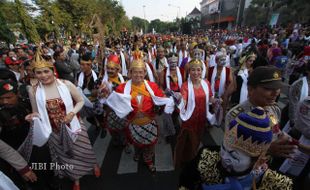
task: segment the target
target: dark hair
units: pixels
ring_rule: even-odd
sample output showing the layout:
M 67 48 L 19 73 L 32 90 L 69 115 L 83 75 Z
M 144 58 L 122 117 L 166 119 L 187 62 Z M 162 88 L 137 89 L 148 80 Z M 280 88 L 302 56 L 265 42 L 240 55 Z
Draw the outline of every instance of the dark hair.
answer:
M 63 51 L 55 51 L 53 57 L 54 55 L 54 59 L 58 58 L 61 54 Z
M 92 59 L 91 53 L 89 52 L 85 53 L 83 56 L 82 54 L 81 61 L 91 61 Z
M 0 79 L 3 80 L 11 80 L 15 82 L 17 82 L 17 80 L 15 74 L 11 71 L 5 68 L 0 68 Z

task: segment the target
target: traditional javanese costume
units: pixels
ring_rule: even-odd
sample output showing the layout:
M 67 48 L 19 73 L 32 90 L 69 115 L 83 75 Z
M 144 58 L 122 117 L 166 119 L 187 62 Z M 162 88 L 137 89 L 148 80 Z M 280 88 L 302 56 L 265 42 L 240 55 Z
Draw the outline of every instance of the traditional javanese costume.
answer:
M 170 69 L 169 67 L 164 70 L 164 87 L 162 88 L 166 89 L 166 88 L 171 90 L 175 92 L 180 92 L 181 87 L 183 83 L 182 78 L 182 76 L 179 67 L 176 67 L 176 71 L 177 75 L 176 76 L 172 76 L 170 73 Z
M 250 112 L 242 113 L 234 120 L 230 123 L 229 127 L 225 132 L 221 153 L 203 148 L 192 162 L 185 167 L 180 176 L 180 183 L 179 190 L 240 190 L 260 189 L 263 190 L 288 190 L 292 189 L 292 180 L 287 177 L 269 169 L 266 163 L 260 161 L 268 149 L 272 140 L 272 132 L 269 118 L 263 109 L 264 108 L 256 107 Z M 237 167 L 238 162 L 230 161 L 231 158 L 238 160 L 238 159 L 231 155 L 238 155 L 243 154 L 251 160 L 247 169 L 241 174 L 237 173 L 233 175 L 227 171 L 230 166 L 226 164 L 236 164 L 232 167 Z M 229 151 L 223 151 L 224 147 L 229 148 Z
M 128 140 L 134 145 L 135 149 L 135 158 L 139 158 L 139 154 L 143 154 L 143 158 L 147 165 L 153 165 L 152 159 L 154 154 L 154 146 L 157 141 L 158 137 L 158 128 L 154 118 L 156 114 L 155 110 L 156 106 L 161 106 L 165 105 L 165 113 L 172 113 L 174 108 L 174 103 L 172 97 L 168 98 L 163 98 L 164 95 L 162 91 L 156 83 L 150 82 L 145 80 L 140 86 L 135 86 L 130 79 L 125 83 L 119 85 L 116 90 L 112 92 L 106 100 L 107 105 L 112 109 L 113 109 L 118 117 L 123 118 L 127 116 L 128 124 L 127 128 L 126 128 Z M 136 60 L 132 62 L 131 68 L 135 67 L 140 68 L 145 68 L 145 63 L 141 60 Z
M 221 97 L 224 93 L 226 89 L 230 83 L 230 68 L 224 66 L 219 77 L 217 77 L 217 66 L 213 66 L 215 67 L 210 67 L 208 73 L 208 81 L 210 81 L 211 85 L 211 89 L 214 96 L 217 98 Z
M 154 76 L 154 75 L 156 72 L 156 71 L 152 63 L 147 62 L 143 63 L 145 64 L 147 74 L 146 79 L 152 82 L 157 82 L 154 80 L 156 80 Z M 141 51 L 137 49 L 138 50 L 133 51 L 132 53 L 131 62 L 135 60 L 141 59 L 142 60 L 144 56 L 144 53 Z
M 245 64 L 246 64 L 246 61 L 252 57 L 256 58 L 256 55 L 254 54 L 250 54 L 241 58 L 240 63 L 241 67 L 237 74 L 236 79 L 236 86 L 237 84 L 236 91 L 232 94 L 231 99 L 231 101 L 233 105 L 234 106 L 242 103 L 248 99 L 248 94 L 247 83 L 249 75 L 249 71 Z
M 180 116 L 182 120 L 181 129 L 180 133 L 178 137 L 175 152 L 175 167 L 181 167 L 187 162 L 193 159 L 197 153 L 199 145 L 207 123 L 208 121 L 213 124 L 215 119 L 214 115 L 209 112 L 209 99 L 213 96 L 209 82 L 201 79 L 201 84 L 199 88 L 194 88 L 190 77 L 187 82 L 183 84 L 181 88 L 182 100 L 179 106 Z M 199 60 L 194 60 L 189 64 L 196 64 L 193 62 L 200 62 L 199 64 L 203 64 Z
M 123 119 L 118 117 L 113 110 L 108 107 L 105 107 L 106 113 L 104 117 L 104 121 L 107 123 L 107 127 L 112 137 L 115 141 L 117 143 L 121 143 L 123 146 L 125 142 L 124 129 L 127 123 L 127 120 L 123 118 Z M 125 80 L 121 73 L 117 73 L 116 77 L 109 77 L 106 69 L 102 81 L 102 83 L 107 83 L 109 86 L 110 90 L 116 90 L 117 87 L 121 84 L 125 82 Z M 120 62 L 119 58 L 115 55 L 110 55 L 108 59 L 107 64 L 108 65 L 115 68 L 119 68 L 120 70 Z
M 40 118 L 34 118 L 33 135 L 33 144 L 40 146 L 48 142 L 52 159 L 52 165 L 50 165 L 54 170 L 55 174 L 61 177 L 68 177 L 73 180 L 77 180 L 85 175 L 92 174 L 96 164 L 96 158 L 92 147 L 90 143 L 84 123 L 79 118 L 79 116 L 75 115 L 69 124 L 64 124 L 62 121 L 66 115 L 72 112 L 77 113 L 83 105 L 83 101 L 77 102 L 74 104 L 69 86 L 74 87 L 72 83 L 63 80 L 55 79 L 55 83 L 59 96 L 58 98 L 46 99 L 45 89 L 44 85 L 40 82 L 29 91 L 31 102 L 34 107 L 33 109 L 38 111 Z M 33 65 L 33 69 L 42 68 L 53 68 L 53 65 L 43 60 L 37 52 L 35 61 Z M 63 166 L 64 169 L 57 169 L 56 164 Z M 77 89 L 74 96 L 79 96 Z

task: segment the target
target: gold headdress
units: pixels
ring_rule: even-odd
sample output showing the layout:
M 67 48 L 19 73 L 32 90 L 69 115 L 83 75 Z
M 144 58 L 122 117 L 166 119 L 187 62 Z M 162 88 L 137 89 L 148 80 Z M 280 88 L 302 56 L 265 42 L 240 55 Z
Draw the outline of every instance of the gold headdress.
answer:
M 34 58 L 31 65 L 33 69 L 38 69 L 47 67 L 50 68 L 54 68 L 53 64 L 50 62 L 45 60 L 41 55 L 42 53 L 41 46 L 39 45 Z
M 145 70 L 146 66 L 142 59 L 134 59 L 131 64 L 130 69 L 132 70 L 134 68 L 144 68 Z
M 190 68 L 196 66 L 198 66 L 202 68 L 202 64 L 203 64 L 201 60 L 197 59 L 192 59 L 189 63 Z
M 144 55 L 144 53 L 138 49 L 136 49 L 136 50 L 132 52 L 133 61 L 134 60 L 143 59 Z

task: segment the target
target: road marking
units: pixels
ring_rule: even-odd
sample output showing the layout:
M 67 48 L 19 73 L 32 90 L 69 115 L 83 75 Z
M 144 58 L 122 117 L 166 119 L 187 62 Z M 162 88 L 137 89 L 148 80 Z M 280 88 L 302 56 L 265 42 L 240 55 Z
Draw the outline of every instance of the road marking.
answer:
M 138 172 L 138 162 L 136 162 L 133 160 L 133 156 L 134 152 L 132 145 L 131 148 L 131 153 L 127 153 L 126 154 L 125 149 L 123 149 L 118 169 L 117 174 L 121 174 L 136 173 Z
M 157 171 L 170 171 L 174 170 L 173 157 L 171 145 L 166 143 L 164 140 L 160 140 L 155 146 L 155 166 Z
M 111 136 L 108 132 L 107 135 L 106 134 L 105 138 L 101 138 L 101 133 L 100 133 L 97 138 L 93 146 L 94 151 L 97 159 L 97 161 L 100 167 L 102 166 L 103 162 L 104 159 L 108 149 L 111 140 Z

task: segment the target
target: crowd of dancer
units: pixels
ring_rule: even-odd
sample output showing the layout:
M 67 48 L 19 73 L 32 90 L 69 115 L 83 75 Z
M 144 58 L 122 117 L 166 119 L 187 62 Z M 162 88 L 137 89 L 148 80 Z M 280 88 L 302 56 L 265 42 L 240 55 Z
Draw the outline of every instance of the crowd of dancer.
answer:
M 203 33 L 194 35 L 160 34 L 131 35 L 124 31 L 119 37 L 107 37 L 103 43 L 93 40 L 90 44 L 78 37 L 70 38 L 66 43 L 53 41 L 37 44 L 18 44 L 11 48 L 1 47 L 0 72 L 0 153 L 1 160 L 0 189 L 57 189 L 57 178 L 68 178 L 72 180 L 74 190 L 80 189 L 79 179 L 86 175 L 93 174 L 98 178 L 101 174 L 101 170 L 97 162 L 93 148 L 87 132 L 86 121 L 100 131 L 101 138 L 105 138 L 107 132 L 111 134 L 113 145 L 123 147 L 126 153 L 133 152 L 133 161 L 143 161 L 151 173 L 155 175 L 154 153 L 156 144 L 160 135 L 164 136 L 167 143 L 174 143 L 174 168 L 180 172 L 179 189 L 294 189 L 299 189 L 309 176 L 310 128 L 310 63 L 309 28 L 299 25 L 295 25 L 285 28 L 280 27 L 270 28 L 238 28 L 234 30 L 208 30 Z M 218 127 L 225 131 L 221 146 L 201 145 L 208 129 Z M 284 96 L 280 91 L 288 88 L 288 105 L 281 110 L 276 102 Z M 161 118 L 162 123 L 159 130 L 157 116 Z

